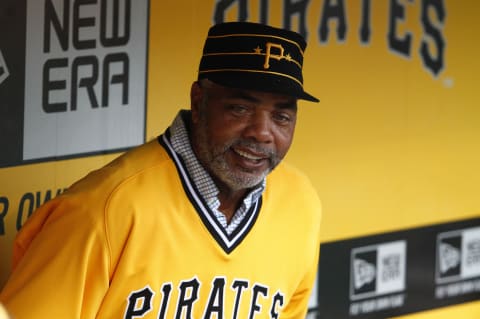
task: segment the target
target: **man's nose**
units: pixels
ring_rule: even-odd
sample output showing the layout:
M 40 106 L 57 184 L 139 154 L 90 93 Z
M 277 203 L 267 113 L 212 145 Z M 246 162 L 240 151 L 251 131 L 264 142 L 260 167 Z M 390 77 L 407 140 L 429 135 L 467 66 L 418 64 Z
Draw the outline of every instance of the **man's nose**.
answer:
M 262 113 L 255 113 L 250 119 L 244 131 L 244 137 L 252 139 L 260 143 L 271 143 L 273 140 L 273 125 L 272 120 L 268 114 Z

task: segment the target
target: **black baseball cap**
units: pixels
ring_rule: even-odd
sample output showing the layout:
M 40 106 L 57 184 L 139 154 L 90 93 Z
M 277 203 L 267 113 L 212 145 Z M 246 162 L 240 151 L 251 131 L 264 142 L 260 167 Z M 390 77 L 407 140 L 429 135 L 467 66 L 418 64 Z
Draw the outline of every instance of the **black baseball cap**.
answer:
M 317 98 L 304 91 L 302 70 L 303 58 L 306 47 L 306 42 L 302 36 L 295 32 L 262 24 L 249 22 L 227 22 L 214 25 L 210 28 L 204 45 L 203 52 L 199 67 L 198 79 L 208 79 L 213 82 L 228 87 L 246 89 L 282 94 L 314 102 L 320 102 Z

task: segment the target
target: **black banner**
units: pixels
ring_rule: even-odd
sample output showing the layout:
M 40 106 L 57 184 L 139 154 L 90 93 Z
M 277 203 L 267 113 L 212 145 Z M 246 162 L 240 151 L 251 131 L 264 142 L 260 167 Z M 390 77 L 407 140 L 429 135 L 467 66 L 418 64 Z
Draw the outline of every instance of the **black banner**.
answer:
M 387 318 L 476 300 L 480 300 L 480 218 L 478 218 L 394 232 L 350 239 L 322 244 L 319 268 L 318 291 L 319 318 L 324 319 L 361 318 Z

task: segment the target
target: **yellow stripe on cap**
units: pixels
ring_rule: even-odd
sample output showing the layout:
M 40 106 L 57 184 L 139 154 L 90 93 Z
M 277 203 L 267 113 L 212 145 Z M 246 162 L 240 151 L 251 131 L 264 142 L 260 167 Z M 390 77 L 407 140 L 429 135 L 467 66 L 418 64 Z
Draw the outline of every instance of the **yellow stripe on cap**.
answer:
M 213 56 L 219 56 L 238 55 L 252 55 L 267 56 L 267 54 L 265 53 L 251 52 L 224 52 L 220 53 L 209 53 L 203 54 L 204 57 Z M 282 59 L 284 59 L 289 62 L 291 62 L 297 65 L 300 70 L 302 68 L 301 64 L 290 56 L 283 56 Z
M 290 79 L 294 81 L 300 85 L 303 89 L 303 84 L 296 78 L 289 75 L 277 72 L 247 69 L 214 69 L 210 70 L 205 70 L 199 71 L 199 74 L 209 73 L 222 72 L 243 72 L 256 73 L 260 73 L 276 75 L 282 76 Z
M 304 53 L 302 49 L 297 42 L 291 40 L 283 37 L 266 34 L 228 34 L 224 35 L 214 35 L 216 36 L 209 35 L 206 39 L 210 38 L 214 39 L 216 38 L 237 37 L 263 37 L 279 39 L 286 42 L 293 44 L 297 47 L 303 58 L 304 54 Z

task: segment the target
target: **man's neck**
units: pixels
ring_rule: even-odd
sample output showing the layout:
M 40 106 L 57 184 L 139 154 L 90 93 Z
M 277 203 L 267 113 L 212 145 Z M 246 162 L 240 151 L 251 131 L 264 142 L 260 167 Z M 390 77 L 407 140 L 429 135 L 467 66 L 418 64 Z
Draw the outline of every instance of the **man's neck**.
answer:
M 219 190 L 218 198 L 220 202 L 219 211 L 223 213 L 226 216 L 228 224 L 230 222 L 235 213 L 241 205 L 249 189 L 236 190 L 236 191 L 232 190 L 225 185 L 221 182 L 219 182 L 214 178 L 216 184 Z

